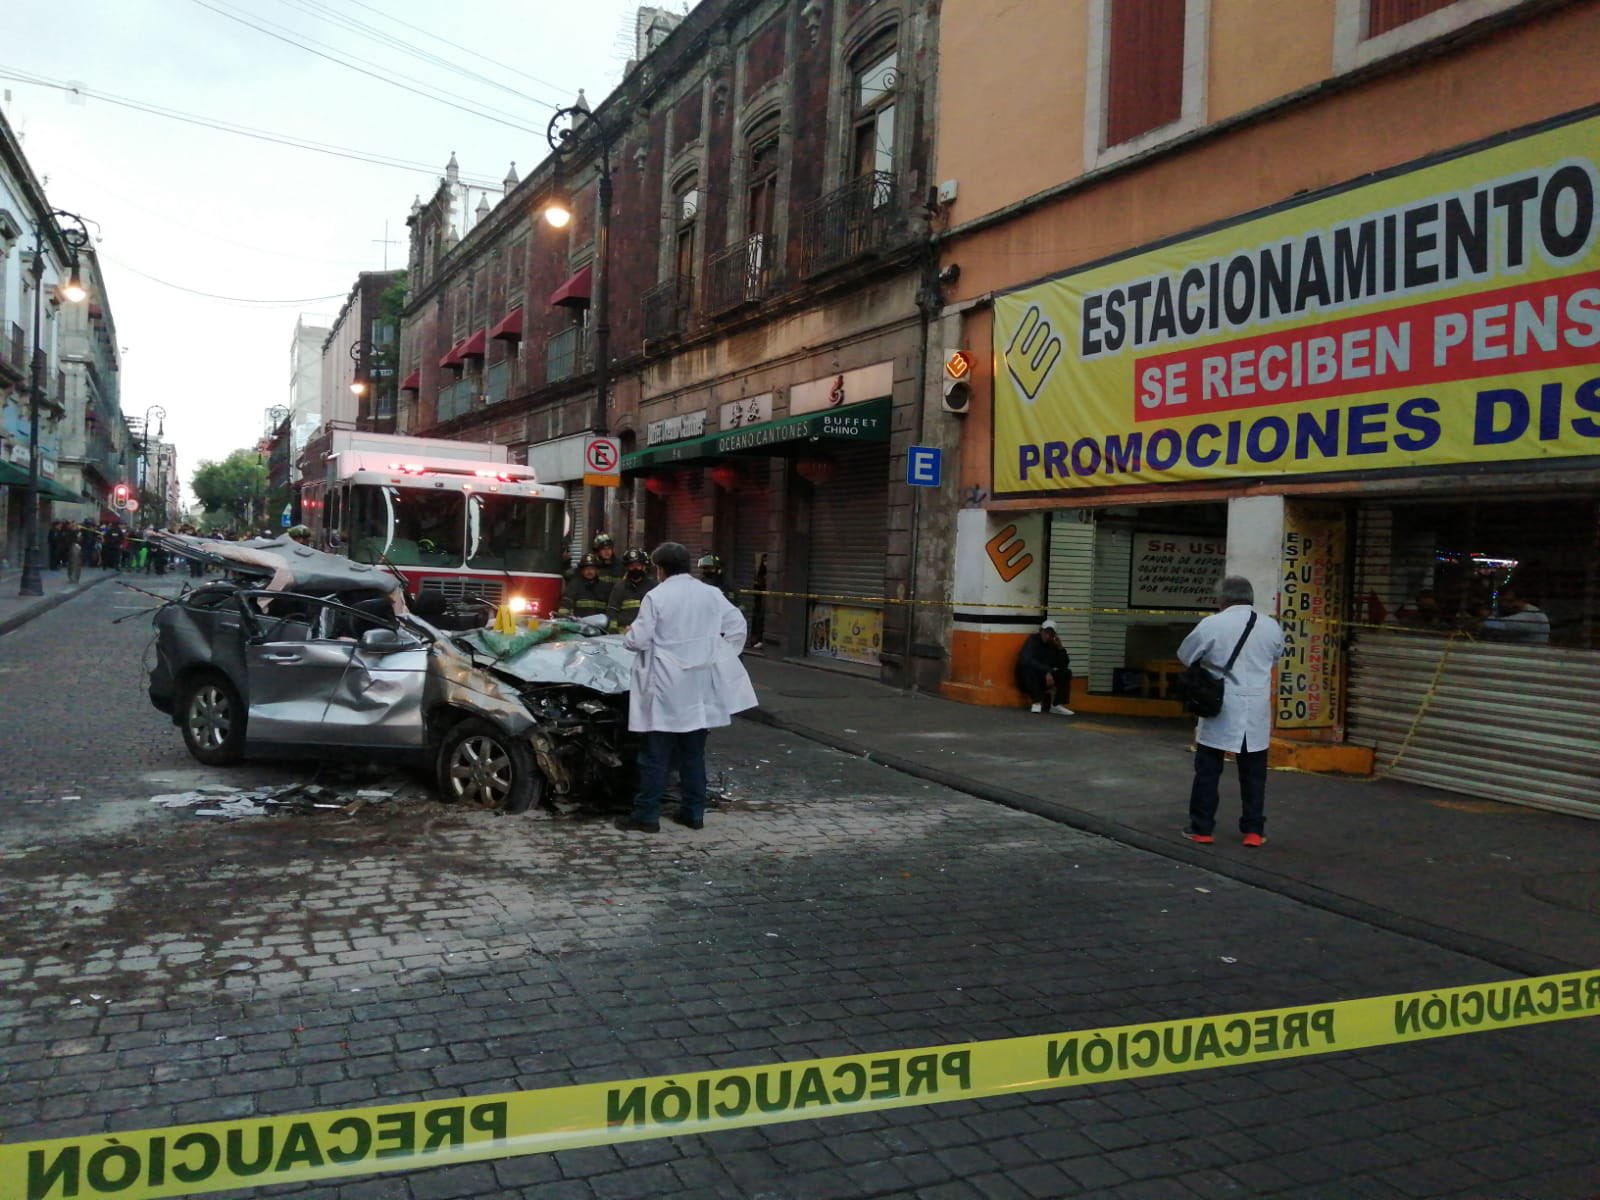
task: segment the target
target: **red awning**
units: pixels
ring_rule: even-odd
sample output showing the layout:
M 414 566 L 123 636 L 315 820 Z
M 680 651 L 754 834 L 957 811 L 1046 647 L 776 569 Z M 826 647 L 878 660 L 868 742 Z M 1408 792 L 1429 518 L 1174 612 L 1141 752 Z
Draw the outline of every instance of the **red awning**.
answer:
M 523 323 L 523 309 L 519 306 L 506 315 L 494 328 L 489 335 L 490 339 L 495 340 L 516 341 L 522 339 Z
M 480 359 L 486 357 L 486 340 L 487 334 L 485 329 L 480 329 L 469 337 L 460 347 L 460 355 L 464 358 L 472 357 Z
M 414 369 L 406 378 L 401 386 L 401 390 L 411 391 L 416 392 L 420 391 L 420 372 Z
M 587 307 L 591 299 L 592 264 L 582 268 L 550 295 L 550 306 L 565 306 Z
M 461 366 L 463 359 L 463 349 L 466 342 L 459 342 L 441 359 L 439 365 L 443 367 L 455 368 Z

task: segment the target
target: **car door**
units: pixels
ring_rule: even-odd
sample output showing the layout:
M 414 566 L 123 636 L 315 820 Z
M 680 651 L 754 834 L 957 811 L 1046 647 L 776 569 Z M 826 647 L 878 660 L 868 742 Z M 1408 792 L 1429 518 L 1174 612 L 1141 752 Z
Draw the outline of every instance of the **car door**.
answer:
M 354 644 L 345 671 L 333 688 L 324 716 L 324 732 L 328 741 L 340 745 L 371 748 L 416 749 L 424 747 L 423 696 L 429 653 L 428 644 L 408 631 L 385 626 Z
M 251 743 L 338 744 L 325 720 L 330 700 L 349 667 L 357 644 L 353 638 L 327 636 L 330 626 L 323 602 L 310 598 L 294 598 L 301 601 L 294 617 L 278 617 L 251 613 L 252 630 L 243 649 L 248 686 L 247 740 Z

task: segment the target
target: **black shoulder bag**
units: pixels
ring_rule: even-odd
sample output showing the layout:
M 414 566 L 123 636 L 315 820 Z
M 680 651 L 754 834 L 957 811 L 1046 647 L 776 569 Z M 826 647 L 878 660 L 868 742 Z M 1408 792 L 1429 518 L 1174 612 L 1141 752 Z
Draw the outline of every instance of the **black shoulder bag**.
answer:
M 1224 699 L 1225 679 L 1204 669 L 1203 654 L 1173 679 L 1171 687 L 1177 698 L 1181 700 L 1187 712 L 1203 718 L 1216 717 L 1221 711 Z M 1230 671 L 1257 621 L 1258 615 L 1253 610 L 1223 670 Z

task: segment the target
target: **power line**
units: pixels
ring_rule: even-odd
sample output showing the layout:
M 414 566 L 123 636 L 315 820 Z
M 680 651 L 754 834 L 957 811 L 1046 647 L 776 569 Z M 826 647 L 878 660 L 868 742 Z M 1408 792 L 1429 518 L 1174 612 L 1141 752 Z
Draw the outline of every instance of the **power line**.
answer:
M 543 86 L 552 88 L 559 93 L 564 93 L 569 90 L 551 82 L 534 76 L 514 66 L 501 62 L 423 28 L 404 21 L 360 0 L 348 0 L 355 6 L 385 17 L 394 23 L 478 58 L 485 62 L 524 77 Z
M 343 299 L 349 293 L 343 292 L 327 295 L 294 299 L 272 300 L 228 296 L 206 292 L 170 282 L 151 275 L 107 254 L 102 250 L 97 250 L 98 256 L 133 274 L 164 287 L 209 299 L 239 304 L 270 306 L 294 306 L 326 300 Z
M 54 89 L 157 116 L 226 133 L 356 161 L 435 176 L 440 176 L 439 167 L 312 141 L 287 134 L 280 134 L 151 104 L 86 87 L 80 84 L 66 84 L 0 65 L 0 77 L 11 81 Z M 483 178 L 462 176 L 463 181 L 471 186 L 493 189 L 501 183 Z
M 332 9 L 318 0 L 278 0 L 285 5 L 385 46 L 398 50 L 408 56 L 468 79 L 505 92 L 534 104 L 557 109 L 559 104 L 528 94 L 488 76 L 461 65 L 443 56 L 432 53 L 368 23 Z
M 279 33 L 246 18 L 217 7 L 206 0 L 192 0 L 199 6 L 275 39 L 297 47 L 318 57 L 407 92 L 482 118 L 531 134 L 538 134 L 542 131 L 444 97 L 449 93 L 430 93 L 320 50 L 288 36 Z

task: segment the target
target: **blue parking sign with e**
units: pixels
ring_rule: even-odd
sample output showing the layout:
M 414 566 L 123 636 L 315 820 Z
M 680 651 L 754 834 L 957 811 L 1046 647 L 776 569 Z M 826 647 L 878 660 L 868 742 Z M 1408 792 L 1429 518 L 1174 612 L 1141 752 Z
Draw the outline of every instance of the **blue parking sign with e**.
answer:
M 934 447 L 912 446 L 908 448 L 907 471 L 907 484 L 911 486 L 936 487 L 940 486 L 942 450 Z

